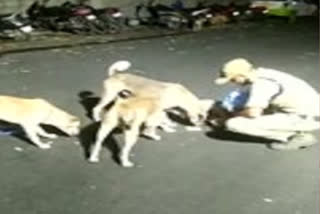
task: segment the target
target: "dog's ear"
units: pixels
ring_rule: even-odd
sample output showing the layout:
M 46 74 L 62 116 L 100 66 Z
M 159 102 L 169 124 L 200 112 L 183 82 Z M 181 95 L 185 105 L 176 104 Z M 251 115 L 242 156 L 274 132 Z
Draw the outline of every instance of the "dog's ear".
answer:
M 202 99 L 201 101 L 200 99 L 200 104 L 202 108 L 205 112 L 208 112 L 213 106 L 215 102 L 213 99 Z
M 119 97 L 124 99 L 134 96 L 134 95 L 131 91 L 127 90 L 123 90 L 119 92 L 118 95 Z

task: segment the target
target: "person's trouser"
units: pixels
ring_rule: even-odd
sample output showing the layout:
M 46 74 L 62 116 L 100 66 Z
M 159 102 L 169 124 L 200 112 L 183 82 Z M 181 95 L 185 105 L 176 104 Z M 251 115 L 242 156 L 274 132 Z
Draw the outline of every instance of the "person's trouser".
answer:
M 275 140 L 283 142 L 287 141 L 289 137 L 302 132 L 310 132 L 319 129 L 320 125 L 319 121 L 312 119 L 306 119 L 300 116 L 292 114 L 280 113 L 274 113 L 276 114 L 263 115 L 255 118 L 239 117 L 235 117 L 228 119 L 225 123 L 225 128 L 230 131 L 234 132 L 253 136 L 262 137 L 268 139 Z

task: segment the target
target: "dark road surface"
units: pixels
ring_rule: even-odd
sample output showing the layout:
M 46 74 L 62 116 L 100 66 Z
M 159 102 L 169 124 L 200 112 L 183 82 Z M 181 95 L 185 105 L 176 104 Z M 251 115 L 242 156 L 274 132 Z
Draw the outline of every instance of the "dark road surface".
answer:
M 83 129 L 80 139 L 63 137 L 56 139 L 51 150 L 43 151 L 17 138 L 9 136 L 0 136 L 0 213 L 7 214 L 201 214 L 319 214 L 319 145 L 307 149 L 293 152 L 279 152 L 271 150 L 262 142 L 225 136 L 215 137 L 207 127 L 201 132 L 188 132 L 180 125 L 177 133 L 161 133 L 163 139 L 160 143 L 145 139 L 140 139 L 133 152 L 132 160 L 137 163 L 137 167 L 130 169 L 121 168 L 113 159 L 114 145 L 112 139 L 108 140 L 101 154 L 101 162 L 97 164 L 89 164 L 85 158 L 84 146 L 92 141 L 96 127 L 86 115 L 86 110 L 81 103 L 79 93 L 89 91 L 99 97 L 102 81 L 106 76 L 104 67 L 119 59 L 129 59 L 135 68 L 141 70 L 144 75 L 157 79 L 182 83 L 199 96 L 205 98 L 219 98 L 227 91 L 228 87 L 219 88 L 212 83 L 219 69 L 224 62 L 235 57 L 246 57 L 258 65 L 283 70 L 309 81 L 319 91 L 319 45 L 318 22 L 289 24 L 272 22 L 246 28 L 246 26 L 212 30 L 182 36 L 140 40 L 94 46 L 85 46 L 68 49 L 58 49 L 1 56 L 0 61 L 0 84 L 1 94 L 44 98 L 81 118 Z M 123 139 L 122 134 L 114 135 L 116 142 L 121 143 Z

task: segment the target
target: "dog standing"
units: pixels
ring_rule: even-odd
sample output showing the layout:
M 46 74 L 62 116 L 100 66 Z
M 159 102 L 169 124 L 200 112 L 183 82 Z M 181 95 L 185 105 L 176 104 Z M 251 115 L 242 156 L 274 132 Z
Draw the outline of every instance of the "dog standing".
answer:
M 124 131 L 125 137 L 125 141 L 119 155 L 120 164 L 124 167 L 131 167 L 135 165 L 129 160 L 130 151 L 137 141 L 141 130 L 143 130 L 143 134 L 155 140 L 160 140 L 161 138 L 156 132 L 157 127 L 163 126 L 163 121 L 167 121 L 166 114 L 161 107 L 159 100 L 152 97 L 132 97 L 128 98 L 117 98 L 114 102 L 110 109 L 106 111 L 102 117 L 101 124 L 96 136 L 96 141 L 91 153 L 89 160 L 91 162 L 99 162 L 99 154 L 104 140 L 115 128 L 120 127 Z
M 181 109 L 185 112 L 191 123 L 198 125 L 202 123 L 206 118 L 207 111 L 212 106 L 213 102 L 212 100 L 204 100 L 200 101 L 195 95 L 182 85 L 177 83 L 165 82 L 160 81 L 147 78 L 141 76 L 126 72 L 131 66 L 131 63 L 127 61 L 117 61 L 110 66 L 108 70 L 108 78 L 103 83 L 103 89 L 100 102 L 97 105 L 93 110 L 93 117 L 95 121 L 99 121 L 100 119 L 103 108 L 113 101 L 117 97 L 120 92 L 125 90 L 129 91 L 137 97 L 152 97 L 159 100 L 159 106 L 163 109 L 168 109 L 177 107 Z
M 80 120 L 76 117 L 64 111 L 45 100 L 40 98 L 28 99 L 9 96 L 0 96 L 0 120 L 11 123 L 17 124 L 21 126 L 30 140 L 37 146 L 42 149 L 48 149 L 51 147 L 50 143 L 42 143 L 38 135 L 48 138 L 53 139 L 57 137 L 57 135 L 48 133 L 41 128 L 40 124 L 51 125 L 58 128 L 63 131 L 67 134 L 71 136 L 79 134 L 80 128 Z

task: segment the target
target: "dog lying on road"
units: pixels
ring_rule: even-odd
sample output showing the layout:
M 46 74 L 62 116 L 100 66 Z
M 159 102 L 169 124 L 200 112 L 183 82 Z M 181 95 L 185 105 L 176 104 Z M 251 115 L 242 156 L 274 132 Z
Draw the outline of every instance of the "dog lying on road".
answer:
M 150 97 L 159 100 L 159 106 L 163 109 L 169 109 L 178 107 L 184 111 L 192 124 L 197 125 L 201 124 L 205 120 L 208 109 L 212 106 L 213 102 L 212 100 L 201 101 L 191 92 L 187 88 L 180 84 L 176 83 L 164 82 L 147 78 L 141 76 L 126 72 L 131 66 L 131 63 L 127 61 L 117 61 L 110 66 L 108 70 L 108 78 L 103 83 L 103 89 L 100 102 L 93 108 L 93 117 L 95 121 L 99 121 L 101 118 L 101 113 L 104 107 L 111 103 L 118 95 L 122 91 L 128 91 L 137 97 Z
M 76 117 L 68 113 L 53 105 L 47 101 L 43 99 L 37 98 L 31 99 L 21 98 L 9 96 L 0 96 L 0 120 L 11 123 L 17 124 L 21 126 L 30 140 L 37 146 L 42 149 L 48 149 L 51 147 L 50 143 L 42 143 L 38 135 L 48 138 L 53 139 L 58 136 L 47 132 L 41 128 L 40 124 L 44 124 L 53 126 L 58 128 L 64 132 L 69 135 L 77 135 L 80 130 L 80 120 Z

